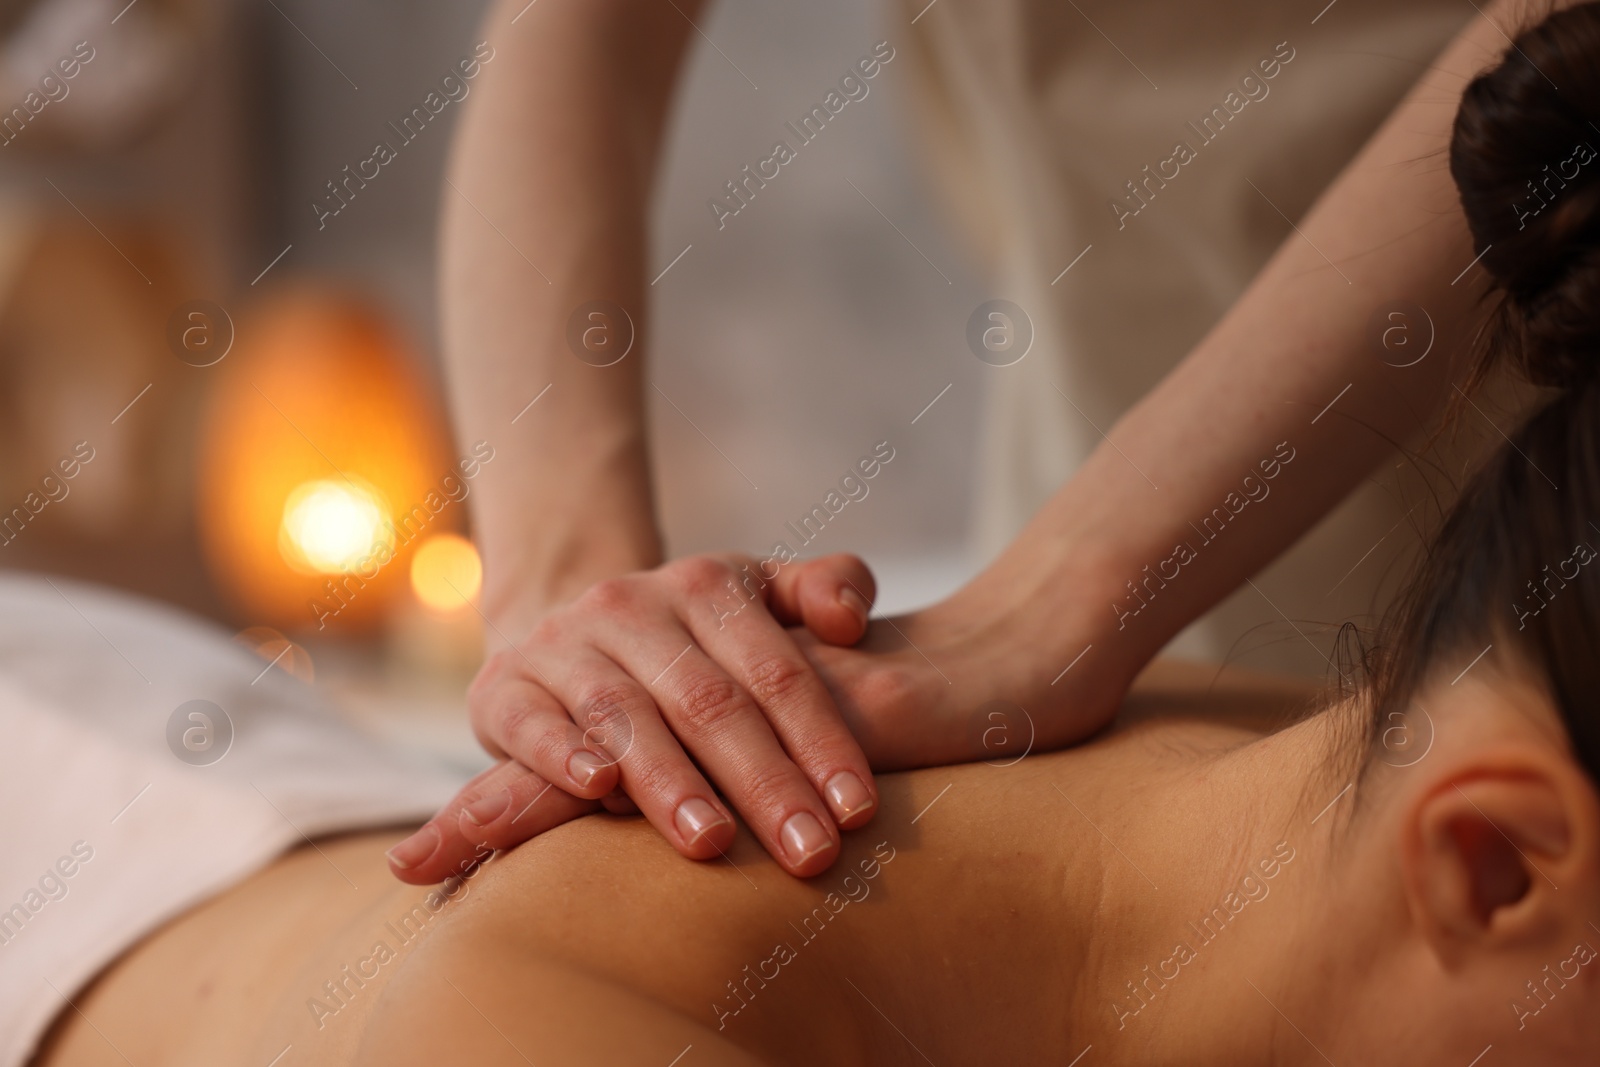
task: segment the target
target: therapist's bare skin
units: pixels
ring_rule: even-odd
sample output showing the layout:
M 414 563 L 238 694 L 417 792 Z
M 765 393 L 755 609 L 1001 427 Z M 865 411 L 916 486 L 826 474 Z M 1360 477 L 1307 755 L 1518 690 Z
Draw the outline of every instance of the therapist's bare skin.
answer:
M 66 1009 L 37 1067 L 98 1067 L 115 1063 L 309 1065 L 656 1063 L 747 1064 L 1069 1063 L 1091 1046 L 1096 1064 L 1323 1063 L 1387 1064 L 1463 1065 L 1492 1041 L 1509 1062 L 1582 1063 L 1599 1037 L 1600 984 L 1573 980 L 1524 1034 L 1504 1005 L 1544 963 L 1568 958 L 1600 901 L 1600 821 L 1593 790 L 1537 713 L 1537 689 L 1464 683 L 1429 702 L 1450 729 L 1418 769 L 1370 779 L 1367 821 L 1350 826 L 1351 805 L 1320 811 L 1340 790 L 1327 772 L 1337 716 L 1327 714 L 1266 738 L 1241 723 L 1278 717 L 1304 701 L 1305 689 L 1245 681 L 1211 687 L 1212 671 L 1157 664 L 1136 689 L 1128 717 L 1148 721 L 1088 747 L 996 767 L 979 764 L 884 777 L 884 809 L 870 830 L 848 836 L 838 868 L 811 882 L 790 878 L 743 835 L 725 862 L 686 865 L 640 820 L 583 819 L 493 860 L 401 946 L 393 925 L 426 909 L 425 892 L 387 879 L 381 854 L 394 835 L 360 835 L 301 850 L 146 940 Z M 1461 826 L 1466 853 L 1409 851 L 1407 827 L 1471 823 L 1493 818 L 1526 855 L 1496 846 L 1474 856 L 1475 828 Z M 1170 963 L 1174 945 L 1233 892 L 1243 901 L 1187 964 Z M 1481 863 L 1486 884 L 1523 887 L 1479 917 L 1459 881 Z M 380 939 L 399 948 L 394 960 L 368 964 Z M 1549 892 L 1524 859 L 1562 886 Z M 1555 789 L 1524 789 L 1530 771 Z M 1142 1001 L 1127 984 L 1149 981 Z
M 993 565 L 946 601 L 898 620 L 872 623 L 863 641 L 847 649 L 795 635 L 874 768 L 886 770 L 970 758 L 970 715 L 987 701 L 1010 700 L 1035 714 L 1042 746 L 1074 742 L 1106 722 L 1129 680 L 1165 642 L 1304 533 L 1437 410 L 1460 366 L 1452 358 L 1479 323 L 1480 273 L 1454 280 L 1475 256 L 1442 155 L 1464 81 L 1495 59 L 1528 7 L 1501 1 L 1467 26 L 1293 232 L 1236 305 L 1173 373 L 1113 427 L 1106 441 Z M 484 74 L 464 121 L 451 171 L 462 196 L 447 189 L 442 289 L 457 428 L 464 441 L 487 436 L 516 460 L 494 466 L 474 499 L 486 563 L 486 608 L 499 638 L 526 648 L 537 622 L 595 582 L 659 564 L 661 551 L 645 455 L 641 374 L 649 343 L 642 308 L 644 218 L 668 100 L 699 5 L 600 0 L 531 9 L 512 27 L 522 3 L 498 3 L 486 24 L 502 55 Z M 1134 617 L 1118 616 L 1129 587 L 1193 536 L 1190 523 L 1238 488 L 1240 476 L 1286 446 L 1296 458 L 1273 483 L 1272 504 L 1230 530 Z M 817 803 L 782 757 L 745 759 L 732 725 L 768 708 L 755 699 L 700 744 L 723 750 L 734 777 L 711 777 L 729 797 L 759 780 L 788 782 L 745 816 L 770 824 L 780 811 Z M 611 368 L 587 366 L 566 347 L 566 318 L 579 304 L 603 297 L 634 310 L 639 350 Z M 1367 329 L 1374 310 L 1399 299 L 1423 304 L 1438 330 L 1434 357 L 1401 369 L 1376 358 Z M 643 639 L 652 625 L 619 605 L 591 603 Z M 472 709 L 481 734 L 504 712 L 486 691 Z M 673 798 L 649 782 L 626 790 L 659 811 Z M 736 678 L 739 650 L 703 651 Z M 552 391 L 511 431 L 508 419 L 549 384 Z M 466 198 L 499 222 L 511 243 L 482 222 Z M 541 278 L 511 245 L 537 252 Z M 669 725 L 682 713 L 669 699 L 660 713 Z M 446 848 L 430 857 L 438 865 L 457 857 Z
M 871 575 L 852 557 L 767 571 L 762 604 L 726 621 L 712 607 L 728 598 L 728 583 L 749 588 L 750 560 L 705 557 L 624 579 L 662 564 L 643 431 L 645 205 L 680 56 L 702 5 L 601 0 L 529 10 L 496 9 L 484 31 L 503 73 L 464 121 L 459 154 L 444 192 L 443 306 L 457 427 L 478 426 L 512 461 L 506 474 L 481 483 L 475 518 L 486 565 L 484 608 L 497 649 L 468 698 L 475 729 L 489 751 L 510 756 L 574 796 L 597 800 L 618 789 L 685 855 L 704 860 L 728 845 L 733 830 L 725 797 L 787 869 L 805 876 L 828 866 L 838 852 L 838 830 L 870 818 L 875 799 L 867 758 L 783 623 L 844 644 L 860 639 L 873 594 Z M 579 361 L 566 336 L 573 309 L 599 299 L 628 308 L 637 350 L 610 367 Z M 401 875 L 457 858 L 466 846 L 455 825 L 463 800 L 395 855 Z M 502 817 L 521 794 L 501 788 L 470 799 L 499 809 L 473 812 L 482 823 Z

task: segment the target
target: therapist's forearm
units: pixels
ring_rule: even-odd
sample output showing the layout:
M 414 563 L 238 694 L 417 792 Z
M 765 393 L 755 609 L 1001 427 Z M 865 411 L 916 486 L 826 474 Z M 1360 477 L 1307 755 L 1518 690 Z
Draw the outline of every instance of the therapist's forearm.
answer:
M 1183 363 L 1109 431 L 1109 437 L 979 582 L 1008 587 L 1044 606 L 1080 595 L 1099 597 L 1104 650 L 1134 669 L 1186 625 L 1287 548 L 1438 410 L 1465 365 L 1460 356 L 1481 317 L 1482 273 L 1475 268 L 1453 283 L 1476 255 L 1447 166 L 1446 148 L 1462 88 L 1506 46 L 1496 26 L 1479 17 L 1463 31 L 1302 221 L 1244 295 Z M 1424 307 L 1438 333 L 1428 358 L 1404 369 L 1401 350 L 1385 356 L 1372 340 L 1374 314 L 1406 300 Z M 1200 526 L 1213 510 L 1246 497 L 1245 476 L 1254 474 L 1254 492 L 1270 494 L 1244 506 L 1219 536 Z M 1260 462 L 1273 460 L 1282 442 L 1295 456 L 1267 481 Z M 1411 316 L 1411 353 L 1421 352 L 1428 326 Z M 1517 17 L 1499 4 L 1488 15 L 1511 33 Z M 1177 545 L 1195 550 L 1187 562 L 1173 562 Z
M 518 631 L 545 609 L 604 577 L 657 564 L 661 555 L 643 423 L 644 258 L 648 198 L 671 90 L 699 2 L 680 0 L 678 7 L 641 0 L 599 0 L 529 7 L 521 0 L 494 4 L 483 31 L 497 55 L 485 65 L 454 145 L 443 202 L 441 277 L 444 343 L 456 432 L 463 445 L 485 439 L 495 447 L 495 460 L 483 466 L 471 500 L 486 572 L 485 609 L 506 632 Z M 568 322 L 576 308 L 604 300 L 627 310 L 636 339 L 626 359 L 604 368 L 579 359 L 568 343 Z

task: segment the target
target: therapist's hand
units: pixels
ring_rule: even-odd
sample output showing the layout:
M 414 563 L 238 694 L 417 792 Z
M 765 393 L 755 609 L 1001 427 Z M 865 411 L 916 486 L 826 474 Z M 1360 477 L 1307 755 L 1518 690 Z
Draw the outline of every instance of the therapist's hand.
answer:
M 719 555 L 686 558 L 649 571 L 600 582 L 572 602 L 546 614 L 523 642 L 492 655 L 469 690 L 469 710 L 479 740 L 494 754 L 508 757 L 571 797 L 593 801 L 621 792 L 607 807 L 636 806 L 677 850 L 694 859 L 716 858 L 731 845 L 736 828 L 723 796 L 782 867 L 799 877 L 821 873 L 837 858 L 840 830 L 869 821 L 878 803 L 869 763 L 786 624 L 798 624 L 817 642 L 845 645 L 864 634 L 875 582 L 859 558 L 843 554 L 781 566 L 768 581 L 753 556 Z M 488 791 L 477 780 L 436 818 L 391 853 L 393 871 L 405 881 L 436 881 L 434 869 L 469 838 L 505 847 L 554 825 L 512 787 Z
M 1097 583 L 1062 583 L 1070 594 L 1044 598 L 1029 596 L 1014 579 L 998 583 L 980 578 L 945 600 L 913 613 L 872 620 L 865 638 L 848 647 L 833 646 L 797 630 L 794 637 L 827 686 L 876 772 L 979 761 L 1005 767 L 1034 754 L 1082 741 L 1110 723 L 1133 679 L 1148 658 L 1148 650 L 1127 640 Z
M 485 849 L 508 849 L 575 818 L 601 810 L 601 802 L 572 797 L 513 760 L 501 760 L 472 779 L 440 812 L 389 852 L 391 871 L 404 882 L 420 885 L 435 884 L 453 876 L 466 878 L 487 854 Z M 502 795 L 509 801 L 505 814 L 483 828 L 461 818 L 462 809 Z

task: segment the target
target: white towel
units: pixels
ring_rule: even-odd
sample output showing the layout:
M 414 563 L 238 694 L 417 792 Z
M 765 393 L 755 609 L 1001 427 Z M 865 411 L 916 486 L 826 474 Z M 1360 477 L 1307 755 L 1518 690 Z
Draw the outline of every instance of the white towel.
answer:
M 257 871 L 290 846 L 320 834 L 422 819 L 444 802 L 464 780 L 460 774 L 384 747 L 348 726 L 307 687 L 234 644 L 225 632 L 161 605 L 64 580 L 0 574 L 0 912 L 0 1067 L 22 1067 L 57 1013 L 106 965 L 158 925 Z M 225 711 L 234 734 L 223 758 L 201 766 L 179 758 L 168 743 L 169 721 L 181 704 L 208 700 Z M 180 727 L 205 730 L 184 712 Z

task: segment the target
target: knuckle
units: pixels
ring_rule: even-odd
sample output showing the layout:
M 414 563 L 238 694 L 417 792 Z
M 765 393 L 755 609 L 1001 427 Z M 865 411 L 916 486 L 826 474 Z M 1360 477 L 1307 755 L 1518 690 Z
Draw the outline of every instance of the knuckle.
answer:
M 678 695 L 676 703 L 684 725 L 698 732 L 713 730 L 743 708 L 745 701 L 742 693 L 732 681 L 720 675 L 708 675 L 692 679 Z
M 603 580 L 590 587 L 581 597 L 587 607 L 606 613 L 611 613 L 623 610 L 634 602 L 634 590 L 630 582 L 623 578 L 612 578 Z
M 583 725 L 603 728 L 616 725 L 631 719 L 631 709 L 639 703 L 639 696 L 629 685 L 618 683 L 602 683 L 586 689 L 580 703 L 578 710 Z
M 517 655 L 511 648 L 501 648 L 488 657 L 482 667 L 475 676 L 469 688 L 469 694 L 476 692 L 481 693 L 490 691 L 505 679 L 514 675 Z
M 887 666 L 869 674 L 862 680 L 862 703 L 868 706 L 884 708 L 895 714 L 909 714 L 917 708 L 920 690 L 915 674 L 910 670 L 896 666 Z
M 535 772 L 526 772 L 517 775 L 503 784 L 503 789 L 511 794 L 516 810 L 525 806 L 537 798 L 543 790 L 546 784 L 545 780 Z
M 896 666 L 885 666 L 867 673 L 849 686 L 840 709 L 847 723 L 866 749 L 892 738 L 910 736 L 929 728 L 928 701 L 912 670 Z
M 501 791 L 501 787 L 491 780 L 466 787 L 431 821 L 442 823 L 453 820 L 460 811 L 485 798 Z
M 499 683 L 499 677 L 491 677 L 490 667 L 486 665 L 485 669 L 475 676 L 468 687 L 466 695 L 469 708 L 475 716 L 479 713 L 480 709 L 486 706 L 492 694 Z
M 484 749 L 492 754 L 498 754 L 503 751 L 499 743 L 497 721 L 493 708 L 486 700 L 473 700 L 469 694 L 468 707 L 468 721 L 475 738 Z
M 483 750 L 492 757 L 498 758 L 508 755 L 498 741 L 492 731 L 484 725 L 474 720 L 472 724 L 472 732 L 475 740 Z
M 498 710 L 495 714 L 497 721 L 497 732 L 507 747 L 522 751 L 535 741 L 539 731 L 533 710 L 525 703 L 518 702 Z
M 740 808 L 753 813 L 760 812 L 774 817 L 790 806 L 797 784 L 793 773 L 786 765 L 762 765 L 750 764 L 741 770 L 738 779 L 738 787 L 744 798 Z
M 564 776 L 566 769 L 566 762 L 574 747 L 572 741 L 563 730 L 548 729 L 541 732 L 532 746 L 533 767 L 529 768 L 542 777 L 546 775 L 552 780 L 559 780 Z
M 563 767 L 567 747 L 564 731 L 557 729 L 553 717 L 520 709 L 507 715 L 505 727 L 509 748 L 533 770 Z
M 641 754 L 625 764 L 624 776 L 626 787 L 626 795 L 637 803 L 644 798 L 662 798 L 675 807 L 680 795 L 691 791 L 680 764 L 669 757 L 647 757 Z
M 706 557 L 692 557 L 672 564 L 672 577 L 681 590 L 691 593 L 703 593 L 714 590 L 720 590 L 732 572 L 727 565 L 717 560 Z
M 624 696 L 619 686 L 618 691 L 601 694 L 581 706 L 578 726 L 581 732 L 578 743 L 583 747 L 594 749 L 606 754 L 612 764 L 627 758 L 633 749 L 636 733 L 632 716 L 633 705 L 644 706 L 630 693 Z
M 762 705 L 787 705 L 806 694 L 810 688 L 810 671 L 804 664 L 794 658 L 782 655 L 774 655 L 754 660 L 746 666 L 747 685 L 752 696 Z
M 566 630 L 558 614 L 545 615 L 531 628 L 526 644 L 530 646 L 549 645 L 557 642 Z

